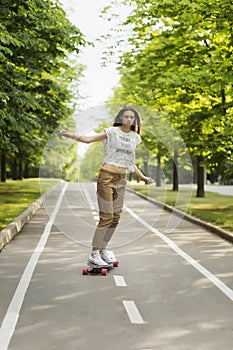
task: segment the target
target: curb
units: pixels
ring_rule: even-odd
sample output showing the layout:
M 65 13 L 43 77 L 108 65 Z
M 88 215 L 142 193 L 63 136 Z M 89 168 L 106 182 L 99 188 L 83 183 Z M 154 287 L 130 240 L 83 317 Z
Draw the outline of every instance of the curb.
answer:
M 165 210 L 170 212 L 174 212 L 176 215 L 181 217 L 187 220 L 188 221 L 198 225 L 207 229 L 213 233 L 218 235 L 223 238 L 233 243 L 233 233 L 228 232 L 212 224 L 206 222 L 195 217 L 185 213 L 173 207 L 146 196 L 138 192 L 133 190 L 128 190 L 134 193 L 140 197 L 164 209 Z
M 42 206 L 45 199 L 49 197 L 54 190 L 60 183 L 59 184 L 55 184 L 52 188 L 43 194 L 40 198 L 35 201 L 21 214 L 12 222 L 5 228 L 1 231 L 0 232 L 0 251 L 21 231 L 23 227 L 34 215 Z

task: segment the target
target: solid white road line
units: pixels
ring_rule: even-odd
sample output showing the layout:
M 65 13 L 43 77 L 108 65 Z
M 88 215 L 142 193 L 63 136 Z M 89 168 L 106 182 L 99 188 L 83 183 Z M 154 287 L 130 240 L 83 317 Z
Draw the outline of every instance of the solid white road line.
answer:
M 89 206 L 92 211 L 96 211 L 96 210 L 93 200 L 92 200 L 90 195 L 85 186 L 86 185 L 81 184 L 83 185 L 80 186 L 83 192 L 84 192 L 84 196 L 86 197 L 87 202 Z
M 21 307 L 35 268 L 38 262 L 40 256 L 44 248 L 50 233 L 60 206 L 68 184 L 66 182 L 59 196 L 58 200 L 49 220 L 45 227 L 44 231 L 39 242 L 32 255 L 25 269 L 11 302 L 9 306 L 6 314 L 3 320 L 2 325 L 0 329 L 0 346 L 1 350 L 7 350 L 9 344 L 17 323 Z
M 115 281 L 116 286 L 122 287 L 126 287 L 127 285 L 123 276 L 117 276 L 115 275 L 113 276 Z
M 130 320 L 132 324 L 143 324 L 145 323 L 138 310 L 134 302 L 135 301 L 123 301 L 123 304 L 125 308 Z
M 144 226 L 149 230 L 154 233 L 172 248 L 175 252 L 181 256 L 190 264 L 203 275 L 210 281 L 229 298 L 233 301 L 233 290 L 231 289 L 227 286 L 220 280 L 203 266 L 186 253 L 180 248 L 170 239 L 165 235 L 158 230 L 154 228 L 148 223 L 140 217 L 133 211 L 130 208 L 126 207 L 127 212 L 131 215 Z
M 99 221 L 99 216 L 98 212 L 97 212 L 93 202 L 89 193 L 83 184 L 81 187 L 85 197 L 92 212 L 93 218 L 95 222 L 96 227 L 97 226 Z

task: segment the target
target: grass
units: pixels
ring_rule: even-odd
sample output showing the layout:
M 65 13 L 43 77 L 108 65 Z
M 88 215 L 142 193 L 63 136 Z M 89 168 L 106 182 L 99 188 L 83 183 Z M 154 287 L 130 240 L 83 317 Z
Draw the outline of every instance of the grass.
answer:
M 210 192 L 205 192 L 205 198 L 196 198 L 196 190 L 189 189 L 180 187 L 178 192 L 172 191 L 171 186 L 161 187 L 157 187 L 153 185 L 147 186 L 140 184 L 133 184 L 133 188 L 137 191 L 156 200 L 172 206 L 204 221 L 215 225 L 229 232 L 233 232 L 233 196 L 219 195 L 221 194 Z
M 40 186 L 40 179 L 37 178 L 33 179 L 25 179 L 21 181 L 17 181 L 9 180 L 5 183 L 0 183 L 0 231 L 4 228 L 16 218 L 44 193 L 56 183 L 58 182 L 58 179 L 43 179 L 42 186 Z

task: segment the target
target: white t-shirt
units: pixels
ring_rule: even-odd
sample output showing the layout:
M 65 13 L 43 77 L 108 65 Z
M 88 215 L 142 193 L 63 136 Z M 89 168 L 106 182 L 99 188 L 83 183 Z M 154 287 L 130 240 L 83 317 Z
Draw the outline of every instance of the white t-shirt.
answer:
M 133 131 L 131 131 L 128 133 L 124 132 L 118 127 L 110 127 L 105 129 L 107 137 L 103 141 L 105 154 L 104 159 L 104 163 L 105 163 L 125 168 L 131 172 L 134 172 L 135 162 L 135 150 L 137 146 L 141 141 L 140 135 Z

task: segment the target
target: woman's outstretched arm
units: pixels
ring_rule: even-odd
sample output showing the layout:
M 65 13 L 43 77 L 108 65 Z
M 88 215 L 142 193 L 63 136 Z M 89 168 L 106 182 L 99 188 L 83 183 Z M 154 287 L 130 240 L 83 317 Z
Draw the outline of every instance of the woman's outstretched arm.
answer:
M 107 136 L 105 132 L 106 131 L 103 131 L 97 134 L 91 136 L 87 136 L 83 135 L 79 136 L 76 135 L 68 132 L 69 131 L 63 130 L 62 130 L 60 134 L 61 136 L 69 138 L 74 140 L 77 141 L 84 143 L 90 143 L 98 141 L 100 141 L 106 138 Z

